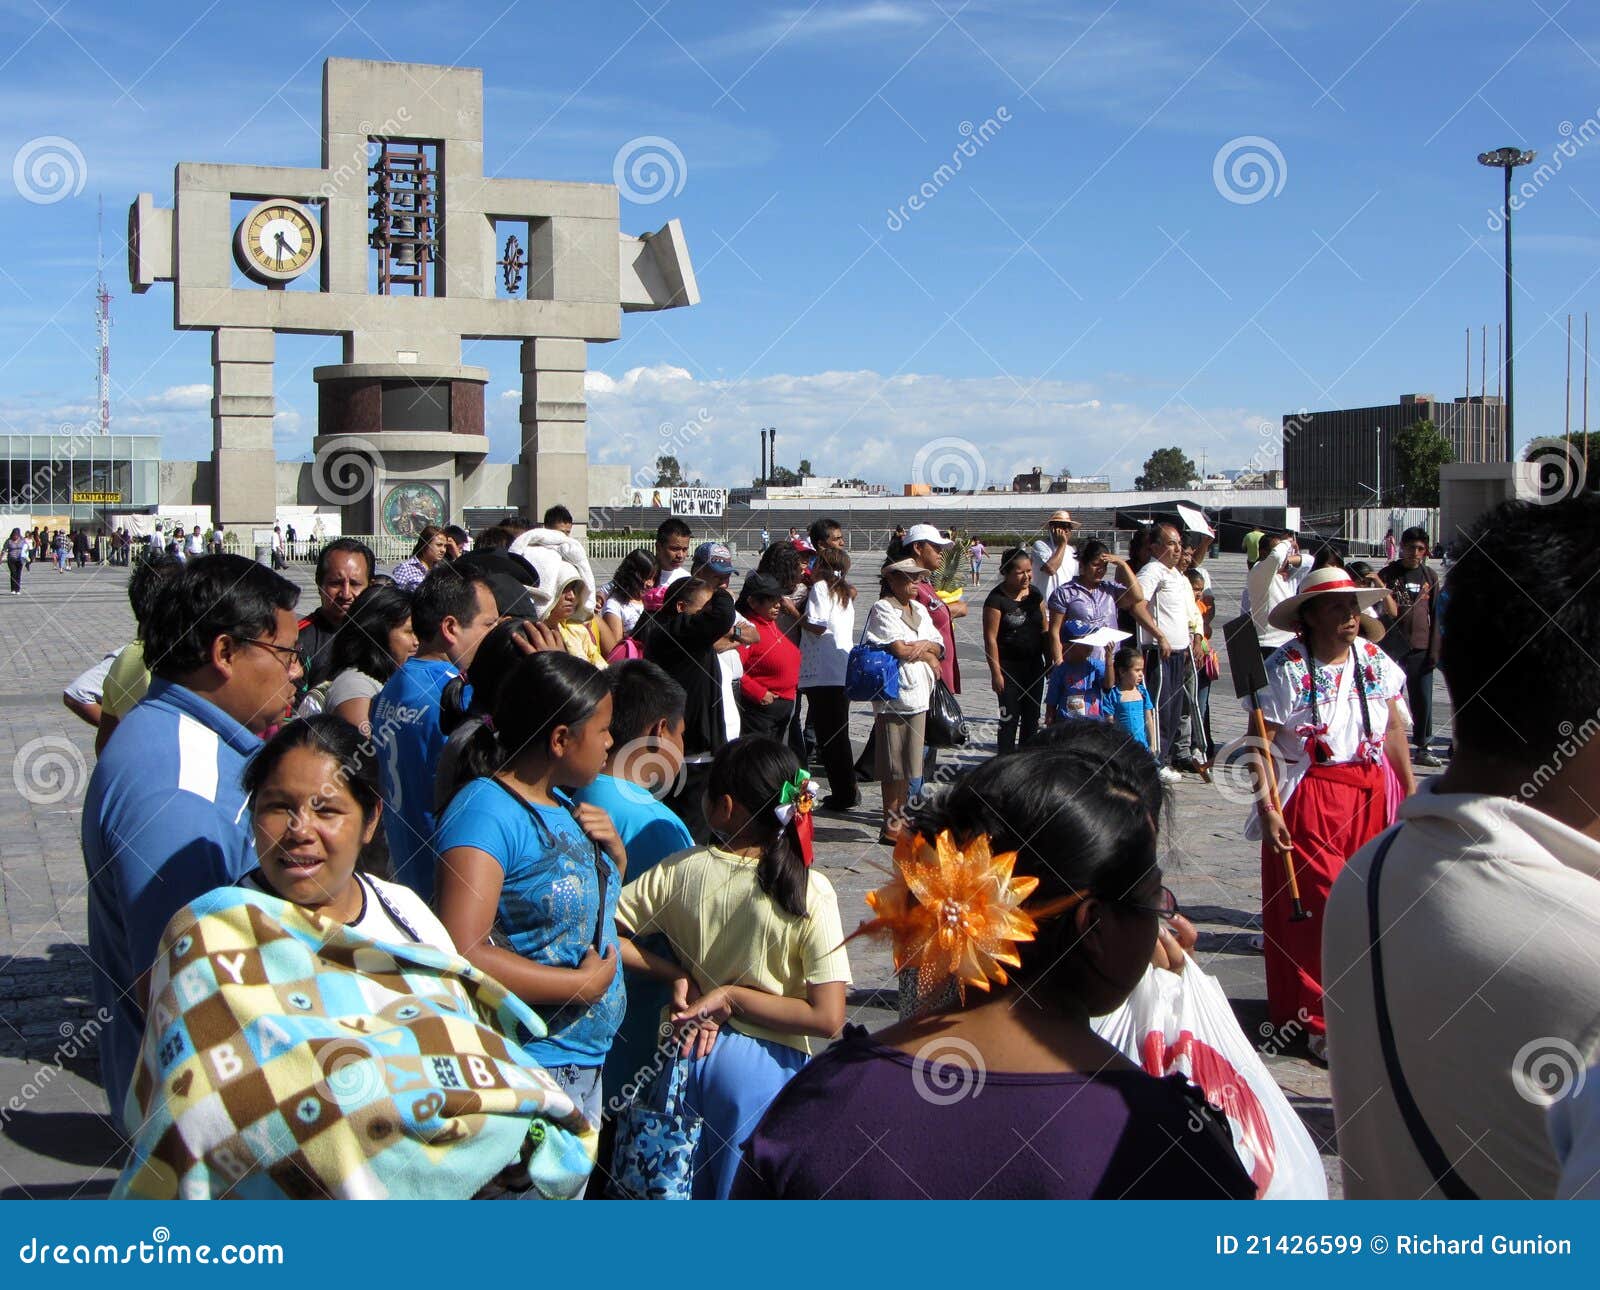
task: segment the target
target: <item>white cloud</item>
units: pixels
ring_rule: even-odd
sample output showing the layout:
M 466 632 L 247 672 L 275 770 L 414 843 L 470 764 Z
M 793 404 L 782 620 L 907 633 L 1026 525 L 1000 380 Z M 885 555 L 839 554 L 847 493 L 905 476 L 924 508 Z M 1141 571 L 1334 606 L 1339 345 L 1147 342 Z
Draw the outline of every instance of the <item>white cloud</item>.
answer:
M 139 408 L 147 410 L 208 408 L 213 395 L 213 388 L 211 384 L 194 383 L 169 387 L 161 392 L 136 401 Z
M 778 45 L 825 39 L 835 44 L 853 37 L 869 37 L 891 31 L 924 27 L 935 17 L 934 11 L 888 0 L 869 0 L 865 3 L 824 8 L 816 6 L 778 10 L 751 26 L 731 31 L 695 46 L 699 56 L 716 58 L 765 52 Z
M 693 382 L 694 377 L 687 369 L 666 364 L 659 364 L 654 366 L 629 368 L 621 378 L 613 378 L 602 372 L 590 371 L 585 372 L 585 393 L 590 396 L 615 394 L 632 395 L 641 390 L 654 391 L 671 382 Z
M 1000 487 L 1037 464 L 1050 472 L 1066 466 L 1079 475 L 1111 475 L 1114 484 L 1128 484 L 1153 449 L 1174 444 L 1214 468 L 1262 460 L 1261 444 L 1276 444 L 1277 413 L 1233 407 L 1202 409 L 1176 398 L 1165 408 L 1158 393 L 1139 403 L 1120 398 L 1094 382 L 906 373 L 886 377 L 872 371 L 833 371 L 705 381 L 674 365 L 631 368 L 620 377 L 588 372 L 589 448 L 594 461 L 642 468 L 666 451 L 678 456 L 687 474 L 721 485 L 745 485 L 758 473 L 761 427 L 777 426 L 777 460 L 793 469 L 805 457 L 819 474 L 862 478 L 895 486 L 911 481 L 919 451 L 938 440 L 964 440 L 975 446 L 976 464 L 962 468 Z M 490 431 L 501 454 L 515 455 L 515 391 L 492 409 Z

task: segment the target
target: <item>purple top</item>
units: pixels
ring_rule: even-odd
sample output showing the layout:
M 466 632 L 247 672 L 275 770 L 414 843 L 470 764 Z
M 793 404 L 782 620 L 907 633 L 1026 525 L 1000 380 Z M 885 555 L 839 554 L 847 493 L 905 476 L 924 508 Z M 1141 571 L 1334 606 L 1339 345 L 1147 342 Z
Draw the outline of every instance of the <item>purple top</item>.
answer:
M 1252 1199 L 1256 1190 L 1233 1150 L 1227 1128 L 1181 1074 L 1158 1079 L 1139 1071 L 1108 1071 L 1095 1075 L 986 1072 L 979 1083 L 957 1045 L 941 1045 L 944 1063 L 932 1066 L 898 1050 L 875 1044 L 859 1027 L 810 1063 L 783 1089 L 744 1148 L 745 1163 L 734 1186 L 733 1198 L 832 1199 L 1082 1199 L 1097 1198 Z
M 1063 584 L 1051 597 L 1047 607 L 1050 613 L 1062 612 L 1067 618 L 1077 618 L 1089 621 L 1097 627 L 1117 628 L 1117 600 L 1127 589 L 1121 584 L 1109 578 L 1097 584 L 1087 585 L 1074 580 Z

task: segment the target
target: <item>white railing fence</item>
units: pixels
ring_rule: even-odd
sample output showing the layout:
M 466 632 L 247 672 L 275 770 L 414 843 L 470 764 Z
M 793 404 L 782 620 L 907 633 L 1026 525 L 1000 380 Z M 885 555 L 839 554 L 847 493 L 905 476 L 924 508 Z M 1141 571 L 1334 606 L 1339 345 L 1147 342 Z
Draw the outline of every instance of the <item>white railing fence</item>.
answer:
M 597 578 L 608 579 L 615 567 L 626 554 L 637 549 L 654 550 L 654 540 L 646 537 L 618 538 L 589 538 L 585 544 Z M 364 543 L 373 550 L 380 572 L 385 572 L 411 555 L 415 544 L 413 539 L 396 537 L 386 534 L 348 534 L 344 536 Z M 286 555 L 291 562 L 313 563 L 325 543 L 297 537 L 296 541 L 286 544 Z M 738 546 L 730 543 L 730 548 L 737 559 L 739 552 Z M 718 540 L 715 535 L 708 535 L 703 540 Z

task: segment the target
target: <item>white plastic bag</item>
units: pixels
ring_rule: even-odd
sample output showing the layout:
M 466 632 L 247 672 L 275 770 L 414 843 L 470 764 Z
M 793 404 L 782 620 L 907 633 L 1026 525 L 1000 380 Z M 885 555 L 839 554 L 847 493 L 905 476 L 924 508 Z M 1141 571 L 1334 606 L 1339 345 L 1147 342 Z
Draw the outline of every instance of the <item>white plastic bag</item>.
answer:
M 1155 1077 L 1181 1072 L 1204 1093 L 1209 1103 L 1226 1117 L 1240 1161 L 1257 1185 L 1259 1199 L 1327 1199 L 1326 1178 L 1320 1156 L 1310 1135 L 1239 1026 L 1220 986 L 1189 956 L 1181 974 L 1150 966 L 1129 999 L 1116 1011 L 1093 1021 L 1094 1031 Z

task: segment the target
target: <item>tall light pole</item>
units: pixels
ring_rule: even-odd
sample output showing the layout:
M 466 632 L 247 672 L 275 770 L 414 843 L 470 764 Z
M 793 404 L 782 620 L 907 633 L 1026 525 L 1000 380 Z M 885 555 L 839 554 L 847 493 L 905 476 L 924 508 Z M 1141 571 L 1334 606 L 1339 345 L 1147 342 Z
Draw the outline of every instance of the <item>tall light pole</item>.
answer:
M 1381 510 L 1382 504 L 1381 477 L 1382 459 L 1381 438 L 1382 430 L 1381 425 L 1375 427 L 1376 435 L 1376 485 L 1375 489 L 1376 497 L 1376 504 Z
M 1513 413 L 1514 404 L 1513 363 L 1514 348 L 1512 326 L 1513 284 L 1511 224 L 1511 190 L 1514 167 L 1531 163 L 1537 154 L 1511 145 L 1478 155 L 1479 164 L 1504 170 L 1504 202 L 1502 213 L 1504 228 L 1505 295 L 1505 397 L 1502 411 L 1506 462 L 1512 461 L 1514 442 Z

